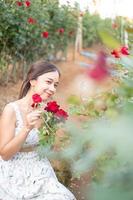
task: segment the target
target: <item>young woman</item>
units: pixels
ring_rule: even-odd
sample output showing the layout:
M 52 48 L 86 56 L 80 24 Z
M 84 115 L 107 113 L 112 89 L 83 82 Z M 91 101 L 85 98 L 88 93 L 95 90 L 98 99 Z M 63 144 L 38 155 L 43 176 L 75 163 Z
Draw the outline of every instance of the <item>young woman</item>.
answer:
M 51 165 L 47 158 L 40 159 L 35 149 L 38 143 L 38 129 L 40 125 L 40 119 L 41 111 L 37 109 L 33 110 L 31 106 L 32 102 L 32 95 L 36 93 L 40 94 L 44 102 L 48 100 L 56 91 L 56 87 L 58 86 L 60 74 L 59 70 L 54 65 L 44 61 L 38 61 L 32 65 L 28 72 L 25 80 L 23 83 L 20 91 L 19 100 L 10 103 L 6 105 L 4 109 L 1 117 L 0 132 L 0 200 L 22 200 L 26 199 L 47 200 L 75 200 L 75 198 L 71 192 L 57 180 L 57 178 Z

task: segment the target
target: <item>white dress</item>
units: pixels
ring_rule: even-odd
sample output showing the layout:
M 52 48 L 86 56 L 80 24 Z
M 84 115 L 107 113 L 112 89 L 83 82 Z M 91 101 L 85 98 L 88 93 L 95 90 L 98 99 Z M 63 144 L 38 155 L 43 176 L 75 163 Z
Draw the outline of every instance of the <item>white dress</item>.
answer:
M 41 200 L 76 200 L 73 194 L 63 185 L 59 182 L 52 167 L 50 163 L 46 157 L 40 159 L 36 151 L 30 152 L 19 152 L 15 155 L 9 160 L 4 162 L 0 156 L 0 200 L 28 200 L 32 199 Z M 23 125 L 22 117 L 18 106 L 15 102 L 10 103 L 13 107 L 16 113 L 16 127 L 15 134 L 18 134 Z M 23 146 L 29 146 L 34 145 L 38 143 L 38 129 L 32 129 L 27 138 Z

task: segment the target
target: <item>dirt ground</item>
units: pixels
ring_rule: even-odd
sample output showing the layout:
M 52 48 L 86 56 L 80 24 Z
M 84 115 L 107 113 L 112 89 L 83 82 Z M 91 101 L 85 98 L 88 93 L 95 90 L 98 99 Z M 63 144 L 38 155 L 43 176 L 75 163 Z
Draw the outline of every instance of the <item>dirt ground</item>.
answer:
M 83 92 L 82 81 L 84 80 L 86 67 L 81 66 L 80 67 L 79 62 L 91 63 L 90 64 L 94 62 L 86 57 L 82 56 L 78 53 L 74 56 L 74 53 L 72 49 L 70 49 L 67 56 L 67 60 L 65 61 L 61 61 L 55 64 L 59 67 L 60 71 L 61 69 L 61 74 L 62 74 L 59 86 L 57 90 L 57 94 L 56 94 L 55 98 L 61 106 L 65 106 L 67 109 L 67 105 L 66 101 L 69 96 L 70 95 L 75 94 L 80 96 Z M 21 86 L 22 80 L 19 80 L 16 84 L 10 83 L 6 86 L 0 86 L 0 113 L 1 113 L 4 107 L 8 102 L 16 100 L 18 97 L 19 90 Z M 71 189 L 74 193 L 77 198 L 77 200 L 81 200 L 86 198 L 81 194 L 80 189 L 86 185 L 86 181 L 87 183 L 89 179 L 89 177 L 85 175 L 80 179 L 76 179 L 71 182 Z M 89 95 L 92 95 L 95 89 L 96 89 L 93 84 L 91 80 L 89 80 L 87 84 L 88 84 L 89 90 Z M 97 51 L 101 48 L 96 47 L 87 50 L 93 51 Z M 106 89 L 109 87 L 110 83 L 105 87 Z M 102 85 L 101 88 L 103 88 Z

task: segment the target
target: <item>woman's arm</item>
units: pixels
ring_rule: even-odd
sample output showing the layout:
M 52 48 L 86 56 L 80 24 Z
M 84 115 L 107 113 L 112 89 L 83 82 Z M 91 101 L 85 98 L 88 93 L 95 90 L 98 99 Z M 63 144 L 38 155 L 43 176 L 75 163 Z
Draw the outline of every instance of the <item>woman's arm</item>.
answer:
M 0 154 L 3 160 L 8 160 L 21 149 L 22 146 L 25 141 L 30 130 L 29 128 L 25 126 L 21 129 L 20 133 L 15 136 L 15 129 L 16 117 L 15 113 L 13 109 L 10 105 L 6 105 L 3 112 L 1 117 L 0 128 Z

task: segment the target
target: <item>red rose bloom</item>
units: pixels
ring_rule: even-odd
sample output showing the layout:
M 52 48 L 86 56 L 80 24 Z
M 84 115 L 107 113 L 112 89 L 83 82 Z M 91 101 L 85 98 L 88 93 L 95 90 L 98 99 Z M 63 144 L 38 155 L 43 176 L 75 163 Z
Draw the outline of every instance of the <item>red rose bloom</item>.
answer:
M 68 117 L 68 116 L 67 112 L 62 109 L 57 109 L 59 110 L 55 113 L 55 117 L 56 116 L 60 118 L 67 119 Z
M 120 50 L 120 52 L 124 55 L 129 55 L 128 47 L 123 46 Z
M 41 103 L 42 101 L 42 99 L 40 95 L 38 94 L 34 94 L 32 97 L 32 99 L 34 103 Z
M 61 34 L 65 33 L 64 32 L 64 28 L 60 28 L 59 30 L 58 28 L 58 32 Z
M 27 18 L 29 19 L 27 20 L 29 24 L 35 24 L 36 23 L 36 19 L 34 19 L 30 17 L 31 18 Z
M 64 123 L 68 116 L 67 111 L 66 113 L 63 109 L 59 109 L 60 106 L 58 105 L 56 101 L 51 101 L 49 102 L 48 102 L 44 109 L 44 114 L 43 112 L 42 118 L 44 122 L 44 125 L 38 130 L 40 131 L 39 138 L 39 143 L 42 145 L 48 145 L 52 146 L 55 140 L 56 132 L 60 127 L 59 125 L 62 123 Z
M 42 102 L 42 99 L 40 95 L 36 93 L 37 94 L 32 95 L 32 98 L 33 102 L 31 106 L 31 107 L 36 108 L 38 107 L 38 104 Z
M 42 37 L 44 38 L 48 38 L 49 34 L 46 30 L 45 32 L 42 32 Z
M 57 101 L 51 101 L 53 102 L 48 102 L 46 107 L 44 108 L 46 111 L 56 113 L 58 111 L 59 107 L 59 105 L 55 102 Z
M 16 1 L 17 6 L 22 6 L 24 4 L 22 2 L 18 1 Z
M 32 4 L 31 3 L 30 1 L 25 1 L 25 6 L 28 7 Z
M 114 50 L 110 53 L 116 58 L 120 58 L 120 55 L 118 51 L 116 50 Z

